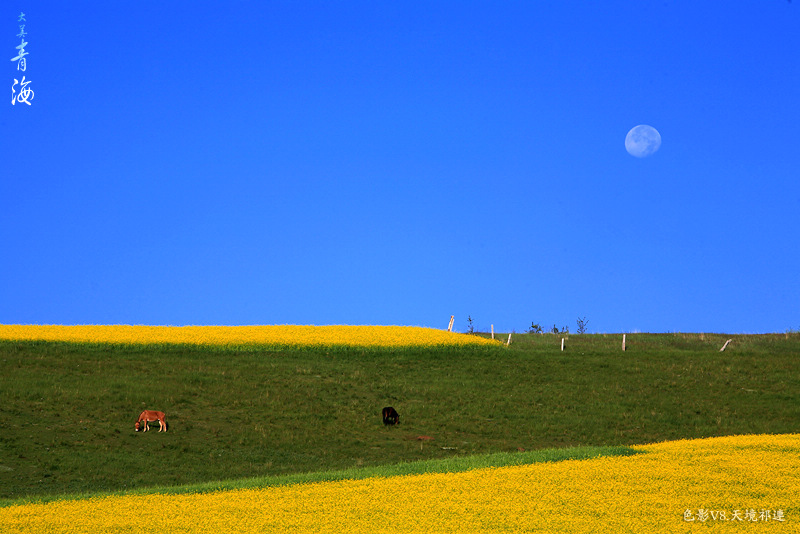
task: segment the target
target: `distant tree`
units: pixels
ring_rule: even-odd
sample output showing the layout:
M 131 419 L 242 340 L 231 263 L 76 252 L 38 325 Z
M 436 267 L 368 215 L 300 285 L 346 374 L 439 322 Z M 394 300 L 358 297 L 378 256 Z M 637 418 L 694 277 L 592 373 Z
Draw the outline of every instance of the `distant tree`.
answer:
M 473 321 L 471 317 L 472 316 L 468 316 L 468 329 L 467 333 L 469 334 L 473 334 L 474 332 L 474 328 Z
M 528 330 L 528 333 L 539 333 L 539 334 L 543 333 L 543 330 L 540 324 L 532 322 L 531 326 Z
M 586 326 L 588 323 L 586 317 L 581 318 L 583 319 L 579 318 L 577 320 L 577 332 L 578 334 L 582 334 L 586 333 Z

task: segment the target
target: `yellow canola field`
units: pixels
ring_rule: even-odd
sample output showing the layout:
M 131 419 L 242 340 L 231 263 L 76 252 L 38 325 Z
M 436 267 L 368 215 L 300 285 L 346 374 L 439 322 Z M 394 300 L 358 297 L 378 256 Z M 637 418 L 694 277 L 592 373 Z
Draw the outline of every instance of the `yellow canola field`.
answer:
M 395 326 L 330 325 L 326 326 L 294 325 L 226 326 L 166 326 L 118 325 L 0 325 L 0 339 L 133 344 L 182 344 L 228 346 L 256 345 L 283 346 L 414 347 L 468 345 L 496 345 L 500 342 L 480 337 L 421 327 Z
M 322 533 L 424 533 L 521 532 L 578 533 L 800 532 L 800 434 L 729 437 L 670 442 L 634 447 L 645 454 L 475 470 L 461 473 L 413 475 L 187 495 L 126 496 L 15 506 L 0 509 L 0 532 L 68 533 L 123 532 L 151 533 L 260 533 L 283 532 Z

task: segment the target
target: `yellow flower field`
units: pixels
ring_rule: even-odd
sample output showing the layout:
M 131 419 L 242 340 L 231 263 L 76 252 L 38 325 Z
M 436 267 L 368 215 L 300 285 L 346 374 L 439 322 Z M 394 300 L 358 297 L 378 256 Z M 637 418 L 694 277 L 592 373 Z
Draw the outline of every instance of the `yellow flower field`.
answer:
M 500 342 L 478 337 L 429 328 L 401 326 L 366 326 L 344 325 L 315 326 L 303 325 L 219 326 L 155 326 L 133 325 L 0 325 L 0 339 L 135 344 L 182 344 L 228 346 L 266 345 L 303 346 L 402 347 L 473 345 L 492 345 Z
M 32 533 L 110 532 L 263 533 L 274 532 L 389 533 L 532 532 L 563 533 L 800 532 L 800 434 L 727 437 L 636 446 L 644 454 L 475 470 L 462 473 L 415 475 L 188 495 L 127 496 L 15 506 L 0 509 L 0 531 Z

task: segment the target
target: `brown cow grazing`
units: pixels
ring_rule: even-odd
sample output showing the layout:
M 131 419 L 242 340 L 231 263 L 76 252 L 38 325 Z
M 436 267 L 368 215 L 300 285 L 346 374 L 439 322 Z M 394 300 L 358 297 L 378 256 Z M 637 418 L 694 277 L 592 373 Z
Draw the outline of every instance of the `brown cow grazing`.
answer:
M 383 423 L 386 425 L 394 425 L 399 424 L 399 415 L 397 411 L 392 407 L 386 407 L 382 409 Z
M 139 416 L 135 424 L 135 430 L 137 433 L 140 429 L 140 423 L 144 420 L 144 430 L 145 432 L 149 430 L 149 422 L 153 422 L 158 421 L 160 427 L 158 432 L 167 431 L 167 426 L 164 412 L 148 410 L 144 410 Z

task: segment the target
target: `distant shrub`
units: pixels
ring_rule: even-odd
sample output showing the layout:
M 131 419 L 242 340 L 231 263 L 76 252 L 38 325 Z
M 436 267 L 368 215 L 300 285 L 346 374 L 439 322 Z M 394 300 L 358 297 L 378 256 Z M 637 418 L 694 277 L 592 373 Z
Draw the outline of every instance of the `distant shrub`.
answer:
M 577 321 L 577 332 L 578 334 L 582 334 L 586 333 L 586 326 L 588 323 L 586 317 L 582 317 L 584 318 L 578 318 Z

